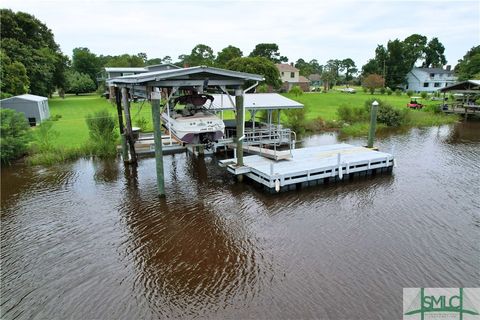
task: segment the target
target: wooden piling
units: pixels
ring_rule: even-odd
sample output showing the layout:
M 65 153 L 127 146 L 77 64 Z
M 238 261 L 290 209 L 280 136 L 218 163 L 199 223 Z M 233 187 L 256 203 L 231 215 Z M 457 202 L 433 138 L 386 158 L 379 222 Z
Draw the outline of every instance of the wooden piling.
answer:
M 125 86 L 122 89 L 122 94 L 123 108 L 125 116 L 126 124 L 124 133 L 129 146 L 130 156 L 129 164 L 137 164 L 137 158 L 134 146 L 135 141 L 133 136 L 131 119 L 130 112 L 130 104 L 128 96 L 128 90 Z
M 124 131 L 123 115 L 121 99 L 121 93 L 119 88 L 115 87 L 114 89 L 115 99 L 117 110 L 118 119 L 119 125 L 119 129 L 121 140 L 122 153 L 122 157 L 124 161 L 128 161 L 128 149 Z
M 158 196 L 165 196 L 164 177 L 163 159 L 162 142 L 161 122 L 160 107 L 160 102 L 161 96 L 160 92 L 152 92 L 151 94 L 152 116 L 154 132 L 155 154 L 156 164 L 157 186 Z

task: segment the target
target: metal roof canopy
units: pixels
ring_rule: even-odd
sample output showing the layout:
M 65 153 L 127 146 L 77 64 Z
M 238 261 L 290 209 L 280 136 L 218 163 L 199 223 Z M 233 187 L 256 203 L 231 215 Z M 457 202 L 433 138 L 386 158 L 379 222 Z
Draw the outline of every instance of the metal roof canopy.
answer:
M 452 91 L 456 92 L 469 93 L 480 93 L 480 80 L 465 80 L 467 81 L 460 82 L 443 88 L 438 91 L 443 92 L 447 92 Z
M 231 86 L 237 87 L 243 85 L 247 80 L 262 81 L 265 79 L 260 75 L 203 66 L 196 67 L 149 72 L 135 75 L 126 76 L 110 79 L 110 83 L 114 84 L 121 87 L 129 87 L 133 85 L 157 87 L 165 88 L 182 87 Z
M 244 108 L 251 110 L 270 110 L 303 108 L 304 105 L 281 95 L 276 93 L 253 93 L 251 94 L 244 94 Z M 217 111 L 236 110 L 236 107 L 231 103 L 235 100 L 233 96 L 228 97 L 226 94 L 213 94 L 214 100 L 211 105 L 207 100 L 204 106 L 210 110 Z

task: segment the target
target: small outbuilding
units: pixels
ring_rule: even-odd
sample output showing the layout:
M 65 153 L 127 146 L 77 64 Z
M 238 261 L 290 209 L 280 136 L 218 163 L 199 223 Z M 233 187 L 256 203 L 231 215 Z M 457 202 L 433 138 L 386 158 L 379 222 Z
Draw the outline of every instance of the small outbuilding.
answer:
M 6 99 L 0 100 L 0 108 L 6 108 L 15 110 L 15 111 L 24 113 L 26 118 L 31 126 L 34 126 L 39 124 L 50 117 L 49 107 L 48 102 L 48 98 L 29 94 L 22 95 L 11 97 Z

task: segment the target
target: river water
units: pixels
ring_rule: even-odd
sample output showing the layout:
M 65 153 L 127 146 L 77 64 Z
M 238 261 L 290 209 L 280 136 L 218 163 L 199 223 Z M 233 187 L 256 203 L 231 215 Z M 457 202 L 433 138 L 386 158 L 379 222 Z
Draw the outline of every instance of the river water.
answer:
M 455 125 L 412 130 L 380 137 L 377 145 L 388 153 L 393 146 L 398 165 L 393 173 L 273 195 L 265 194 L 250 183 L 237 183 L 210 158 L 198 158 L 185 154 L 164 156 L 167 198 L 159 199 L 156 195 L 154 158 L 141 159 L 137 170 L 125 169 L 121 161 L 80 160 L 45 168 L 17 166 L 1 169 L 1 319 L 127 319 L 189 318 L 344 319 L 399 319 L 402 313 L 402 287 L 480 287 L 480 122 L 468 122 Z M 335 144 L 339 139 L 336 134 L 324 134 L 305 138 L 304 145 Z M 346 143 L 362 145 L 365 141 L 347 138 Z

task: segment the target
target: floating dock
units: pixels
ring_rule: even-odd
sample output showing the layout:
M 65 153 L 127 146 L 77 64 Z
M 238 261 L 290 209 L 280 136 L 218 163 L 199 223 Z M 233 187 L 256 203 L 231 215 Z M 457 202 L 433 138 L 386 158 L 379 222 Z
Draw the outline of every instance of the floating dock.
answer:
M 271 191 L 280 191 L 293 190 L 297 188 L 332 182 L 356 176 L 375 174 L 385 172 L 391 172 L 394 165 L 394 158 L 392 154 L 376 151 L 368 148 L 355 146 L 347 144 L 337 144 L 333 145 L 299 148 L 291 150 L 292 157 L 286 160 L 276 161 L 260 155 L 244 156 L 244 166 L 238 167 L 235 158 L 219 161 L 221 166 L 226 167 L 229 172 L 235 175 L 244 175 L 262 185 Z

